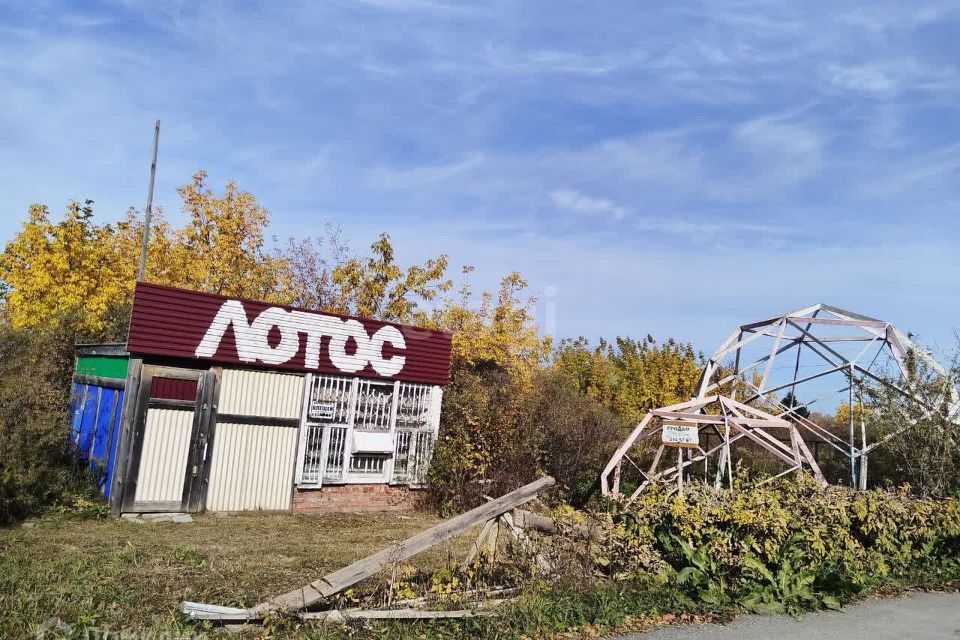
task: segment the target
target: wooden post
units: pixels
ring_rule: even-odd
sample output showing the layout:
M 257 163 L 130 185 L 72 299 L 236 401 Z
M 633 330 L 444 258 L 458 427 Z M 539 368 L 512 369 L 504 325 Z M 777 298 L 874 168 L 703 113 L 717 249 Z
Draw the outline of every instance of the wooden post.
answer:
M 134 429 L 137 413 L 137 407 L 142 370 L 142 358 L 131 357 L 128 362 L 128 370 L 124 385 L 124 400 L 122 408 L 121 419 L 114 456 L 114 469 L 109 502 L 112 514 L 118 515 L 123 511 L 124 495 L 130 483 L 129 473 L 130 463 L 130 455 L 133 447 Z
M 399 562 L 460 534 L 472 527 L 497 517 L 534 498 L 542 491 L 554 485 L 556 480 L 548 476 L 527 485 L 435 526 L 398 543 L 331 573 L 305 586 L 274 598 L 253 608 L 255 613 L 282 608 L 297 609 L 307 607 L 323 599 L 336 594 L 365 579 L 375 575 L 386 567 Z

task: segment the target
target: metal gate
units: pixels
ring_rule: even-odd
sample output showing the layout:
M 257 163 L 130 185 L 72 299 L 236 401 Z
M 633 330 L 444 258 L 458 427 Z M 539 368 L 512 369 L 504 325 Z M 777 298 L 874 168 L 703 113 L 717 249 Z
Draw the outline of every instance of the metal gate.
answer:
M 216 393 L 217 380 L 214 372 L 152 365 L 143 365 L 136 397 L 137 404 L 134 419 L 133 444 L 128 475 L 131 481 L 124 489 L 123 510 L 135 512 L 198 511 L 203 509 L 212 425 L 213 406 Z
M 304 375 L 224 368 L 222 372 L 215 439 L 213 448 L 206 508 L 213 511 L 287 510 L 291 508 L 298 429 L 303 396 Z

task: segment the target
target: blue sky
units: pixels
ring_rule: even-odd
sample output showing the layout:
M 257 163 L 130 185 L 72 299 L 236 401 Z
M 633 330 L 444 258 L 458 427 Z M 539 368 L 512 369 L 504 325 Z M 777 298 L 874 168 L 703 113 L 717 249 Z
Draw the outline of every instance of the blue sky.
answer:
M 92 198 L 101 220 L 117 219 L 129 205 L 144 206 L 153 119 L 163 120 L 156 197 L 174 223 L 181 219 L 175 188 L 203 166 L 217 185 L 232 177 L 271 209 L 277 236 L 318 234 L 329 219 L 338 222 L 359 251 L 383 229 L 391 233 L 405 262 L 446 251 L 454 264 L 475 264 L 474 286 L 489 287 L 510 270 L 521 270 L 543 302 L 538 309 L 544 326 L 560 336 L 652 333 L 689 340 L 709 352 L 739 323 L 822 301 L 886 319 L 946 348 L 952 344 L 960 303 L 960 2 L 504 2 L 467 3 L 438 0 L 380 0 L 286 3 L 164 2 L 45 2 L 0 4 L 0 241 L 14 234 L 30 203 L 41 201 L 58 213 L 70 199 Z

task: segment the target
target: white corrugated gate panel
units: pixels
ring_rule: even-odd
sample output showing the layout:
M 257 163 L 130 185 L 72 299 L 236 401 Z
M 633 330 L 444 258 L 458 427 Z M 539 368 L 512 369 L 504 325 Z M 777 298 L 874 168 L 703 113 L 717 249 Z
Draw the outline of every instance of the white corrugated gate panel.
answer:
M 179 410 L 151 408 L 147 411 L 142 451 L 138 475 L 135 502 L 180 502 L 182 496 L 194 414 L 193 410 Z
M 215 511 L 266 510 L 290 510 L 298 432 L 296 427 L 256 424 L 238 424 L 217 421 L 206 507 Z M 305 376 L 264 371 L 223 369 L 217 413 L 267 418 L 301 419 Z
M 299 375 L 250 370 L 224 369 L 222 373 L 218 413 L 228 414 L 299 419 L 301 411 L 305 375 Z
M 206 507 L 215 511 L 266 510 L 286 510 L 291 508 L 291 494 L 297 442 L 297 428 L 286 427 L 240 424 L 217 423 Z

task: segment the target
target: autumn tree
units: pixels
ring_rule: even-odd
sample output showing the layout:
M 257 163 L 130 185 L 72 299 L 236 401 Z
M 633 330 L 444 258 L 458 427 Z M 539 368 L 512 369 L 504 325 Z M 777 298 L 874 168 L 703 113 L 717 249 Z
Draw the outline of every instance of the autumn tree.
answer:
M 184 227 L 174 232 L 174 242 L 169 259 L 176 269 L 167 275 L 165 283 L 222 295 L 245 297 L 269 301 L 286 302 L 291 298 L 289 277 L 284 260 L 265 250 L 265 233 L 270 213 L 248 192 L 239 189 L 232 180 L 227 182 L 222 195 L 217 195 L 206 185 L 207 173 L 201 169 L 193 176 L 192 181 L 178 189 L 188 221 Z
M 452 355 L 455 367 L 491 366 L 504 368 L 516 376 L 519 381 L 527 380 L 534 369 L 548 358 L 551 347 L 550 338 L 539 335 L 534 316 L 535 298 L 524 295 L 528 284 L 519 273 L 514 272 L 502 278 L 496 295 L 485 291 L 479 294 L 477 303 L 466 278 L 460 287 L 456 298 L 448 298 L 432 315 L 432 325 L 452 332 Z M 466 277 L 473 271 L 473 267 L 464 267 L 463 273 Z
M 95 332 L 101 329 L 112 307 L 127 296 L 130 286 L 116 273 L 123 270 L 125 257 L 115 243 L 116 229 L 109 225 L 98 225 L 93 222 L 92 201 L 71 202 L 59 223 L 52 221 L 46 206 L 34 205 L 30 207 L 27 220 L 17 235 L 9 241 L 0 257 L 0 280 L 4 304 L 4 316 L 13 328 L 34 328 L 48 323 L 54 318 L 69 314 L 80 331 Z
M 612 345 L 603 340 L 593 350 L 585 338 L 562 342 L 554 358 L 554 367 L 565 372 L 575 380 L 583 393 L 594 398 L 624 418 L 633 421 L 639 420 L 649 409 L 685 401 L 694 396 L 704 359 L 689 345 L 669 339 L 660 344 L 650 335 L 641 340 L 618 336 Z
M 811 413 L 808 407 L 804 406 L 802 402 L 798 400 L 792 391 L 788 391 L 780 401 L 781 404 L 788 409 L 794 409 L 790 415 L 808 419 Z
M 334 298 L 327 310 L 365 317 L 408 323 L 425 324 L 428 320 L 428 310 L 423 308 L 422 303 L 435 300 L 438 294 L 448 291 L 453 283 L 445 276 L 449 258 L 442 254 L 436 258 L 428 259 L 421 265 L 413 265 L 404 269 L 396 261 L 394 248 L 387 233 L 382 233 L 370 247 L 370 256 L 363 258 L 351 258 L 333 268 L 331 275 Z
M 860 402 L 854 406 L 855 425 L 859 433 L 861 417 L 873 443 L 890 439 L 869 454 L 868 477 L 872 485 L 899 485 L 907 482 L 919 494 L 943 497 L 960 493 L 960 412 L 956 390 L 960 372 L 957 359 L 960 355 L 959 343 L 951 365 L 943 374 L 935 370 L 912 352 L 908 353 L 906 360 L 907 376 L 902 381 L 891 375 L 887 384 L 867 383 L 863 385 L 862 410 L 858 411 Z M 838 418 L 850 418 L 848 413 Z
M 464 279 L 455 296 L 448 296 L 431 314 L 432 325 L 452 332 L 452 377 L 444 396 L 440 437 L 431 467 L 433 494 L 440 507 L 458 510 L 475 504 L 485 492 L 504 492 L 526 482 L 541 470 L 541 462 L 546 456 L 544 432 L 534 425 L 531 404 L 535 387 L 533 381 L 549 354 L 550 341 L 538 333 L 534 316 L 535 299 L 526 294 L 527 283 L 518 273 L 504 276 L 496 293 L 484 292 L 475 297 L 467 279 L 474 269 L 466 266 L 463 270 Z
M 290 295 L 289 304 L 302 308 L 332 311 L 341 304 L 341 296 L 338 288 L 333 279 L 333 270 L 348 260 L 349 250 L 339 227 L 331 222 L 327 222 L 324 236 L 310 236 L 303 238 L 289 238 L 286 243 L 277 250 L 278 256 L 285 261 L 289 280 Z
M 14 328 L 44 326 L 61 316 L 70 318 L 82 335 L 106 335 L 111 339 L 122 339 L 134 286 L 144 227 L 138 212 L 131 209 L 119 223 L 99 225 L 93 221 L 92 201 L 70 203 L 60 221 L 53 221 L 45 205 L 33 205 L 19 233 L 9 241 L 0 257 L 0 295 L 3 299 L 4 317 Z M 206 186 L 206 172 L 200 171 L 179 191 L 188 220 L 184 227 L 172 231 L 159 208 L 153 216 L 145 279 L 152 282 L 215 293 L 286 302 L 294 297 L 292 274 L 286 258 L 266 250 L 264 237 L 269 214 L 252 195 L 239 189 L 229 181 L 220 197 Z

